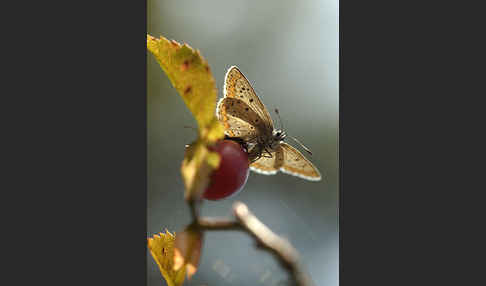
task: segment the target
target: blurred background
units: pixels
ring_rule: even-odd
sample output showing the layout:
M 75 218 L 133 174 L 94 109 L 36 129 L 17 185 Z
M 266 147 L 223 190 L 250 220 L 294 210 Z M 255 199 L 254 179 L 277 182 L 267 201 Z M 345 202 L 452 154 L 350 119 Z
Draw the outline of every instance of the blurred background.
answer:
M 301 255 L 304 265 L 317 285 L 338 285 L 339 244 L 338 213 L 338 63 L 339 57 L 338 28 L 338 0 L 291 1 L 273 0 L 269 1 L 185 0 L 148 0 L 147 27 L 149 34 L 156 37 L 161 35 L 199 49 L 210 65 L 221 98 L 224 76 L 230 65 L 236 65 L 250 81 L 257 93 L 269 110 L 278 107 L 287 133 L 296 137 L 312 150 L 313 156 L 303 153 L 321 170 L 323 181 L 311 182 L 280 173 L 271 177 L 251 172 L 245 188 L 238 194 L 225 200 L 215 202 L 205 201 L 201 214 L 211 216 L 230 216 L 232 203 L 237 200 L 245 202 L 253 213 L 277 234 L 287 237 Z M 184 186 L 180 174 L 180 166 L 184 152 L 184 145 L 196 140 L 196 132 L 183 126 L 198 127 L 194 119 L 152 55 L 147 51 L 148 192 L 147 237 L 166 229 L 178 232 L 190 222 L 189 210 L 183 199 Z M 287 285 L 287 275 L 269 253 L 255 249 L 253 240 L 247 235 L 239 232 L 206 232 L 199 269 L 195 276 L 183 285 Z M 147 265 L 148 285 L 166 285 L 155 262 L 147 250 Z M 304 151 L 289 139 L 288 143 Z M 276 122 L 275 112 L 270 113 Z

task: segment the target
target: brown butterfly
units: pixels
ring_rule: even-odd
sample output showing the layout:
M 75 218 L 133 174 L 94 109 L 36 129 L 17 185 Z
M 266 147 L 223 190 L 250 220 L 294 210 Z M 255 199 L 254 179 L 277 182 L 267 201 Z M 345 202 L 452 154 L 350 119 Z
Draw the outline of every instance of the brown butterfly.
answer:
M 286 133 L 279 129 L 274 128 L 272 119 L 267 110 L 256 94 L 249 82 L 236 66 L 230 67 L 225 76 L 224 91 L 224 97 L 219 100 L 216 109 L 216 115 L 220 121 L 224 126 L 226 136 L 232 139 L 244 144 L 248 151 L 250 163 L 250 169 L 258 173 L 269 175 L 275 174 L 279 171 L 305 179 L 313 181 L 317 181 L 321 180 L 321 176 L 317 168 L 297 150 L 283 141 L 286 137 Z

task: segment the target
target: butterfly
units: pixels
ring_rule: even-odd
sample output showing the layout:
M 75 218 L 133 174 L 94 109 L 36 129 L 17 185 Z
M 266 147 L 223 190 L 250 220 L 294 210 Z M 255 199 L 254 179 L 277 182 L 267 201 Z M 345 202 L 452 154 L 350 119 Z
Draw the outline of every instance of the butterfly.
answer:
M 257 95 L 247 79 L 236 66 L 232 66 L 228 70 L 225 76 L 224 85 L 224 97 L 219 100 L 217 104 L 216 113 L 217 117 L 224 127 L 226 137 L 239 142 L 246 148 L 248 152 L 251 170 L 261 174 L 270 175 L 274 175 L 279 171 L 308 180 L 315 181 L 321 180 L 321 175 L 317 168 L 296 149 L 283 141 L 287 135 L 283 130 L 275 129 L 270 114 Z

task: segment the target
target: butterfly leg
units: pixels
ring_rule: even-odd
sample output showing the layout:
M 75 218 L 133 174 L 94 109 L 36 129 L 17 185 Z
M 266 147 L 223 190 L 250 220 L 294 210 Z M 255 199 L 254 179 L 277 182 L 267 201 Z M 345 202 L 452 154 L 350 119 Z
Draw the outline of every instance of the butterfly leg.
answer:
M 263 157 L 268 158 L 273 158 L 272 154 L 265 148 L 264 149 L 267 153 L 269 155 L 265 156 L 263 154 Z
M 262 152 L 260 151 L 256 152 L 252 152 L 250 155 L 250 159 L 249 157 L 250 163 L 250 164 L 255 162 L 261 158 L 262 156 Z
M 250 160 L 250 164 L 254 163 L 255 162 L 261 158 L 260 156 L 259 156 L 255 158 Z
M 226 134 L 224 140 L 230 140 L 234 141 L 238 143 L 244 148 L 247 153 L 248 153 L 248 145 L 246 141 L 241 138 L 237 137 L 230 137 L 227 135 Z
M 258 144 L 254 145 L 249 153 L 250 164 L 258 160 L 262 157 L 263 154 L 261 144 L 257 143 Z

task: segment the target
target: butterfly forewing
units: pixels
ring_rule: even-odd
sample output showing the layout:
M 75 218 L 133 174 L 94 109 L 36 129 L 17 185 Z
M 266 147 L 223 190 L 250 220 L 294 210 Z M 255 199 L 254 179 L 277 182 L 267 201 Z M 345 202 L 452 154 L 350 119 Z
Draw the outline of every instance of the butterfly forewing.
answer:
M 225 77 L 224 94 L 225 97 L 238 99 L 245 103 L 249 109 L 253 110 L 259 116 L 251 124 L 256 125 L 254 127 L 261 126 L 265 129 L 261 131 L 271 134 L 273 130 L 273 122 L 268 111 L 256 94 L 249 82 L 236 66 L 232 66 L 228 71 Z

